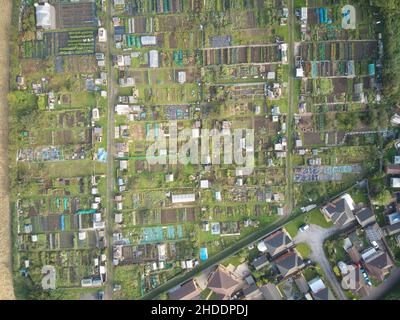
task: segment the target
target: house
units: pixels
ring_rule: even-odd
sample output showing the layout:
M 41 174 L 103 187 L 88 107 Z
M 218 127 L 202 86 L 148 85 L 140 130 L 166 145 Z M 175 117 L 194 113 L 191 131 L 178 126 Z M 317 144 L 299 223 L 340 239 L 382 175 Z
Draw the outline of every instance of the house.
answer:
M 298 271 L 303 267 L 304 267 L 304 263 L 302 259 L 297 253 L 295 250 L 293 250 L 286 253 L 273 261 L 278 269 L 280 273 L 283 277 L 286 277 Z
M 335 298 L 331 290 L 327 287 L 323 288 L 325 289 L 322 289 L 316 293 L 313 293 L 312 296 L 314 299 L 315 300 L 335 300 Z
M 390 225 L 388 225 L 384 227 L 385 234 L 389 236 L 392 235 L 396 235 L 394 234 L 400 233 L 400 222 Z
M 312 293 L 312 297 L 316 300 L 335 300 L 335 299 L 331 291 L 324 283 L 320 277 L 317 277 L 308 282 L 308 284 Z
M 294 280 L 297 287 L 300 291 L 301 293 L 305 295 L 306 294 L 309 292 L 309 286 L 303 274 L 299 273 L 301 274 L 294 279 Z
M 242 292 L 246 300 L 252 300 L 257 298 L 258 297 L 262 296 L 262 293 L 258 287 L 254 282 L 253 284 L 252 284 L 246 288 L 243 289 Z
M 342 288 L 345 290 L 349 290 L 353 292 L 355 294 L 364 296 L 367 292 L 367 288 L 366 283 L 362 274 L 360 267 L 357 266 L 352 264 L 353 265 L 347 265 L 347 272 L 343 277 L 341 283 Z
M 368 239 L 371 244 L 373 241 L 377 241 L 381 240 L 383 236 L 383 232 L 377 223 L 374 223 L 365 228 L 365 232 Z
M 323 207 L 322 211 L 324 215 L 327 220 L 332 222 L 339 227 L 341 227 L 350 223 L 355 220 L 355 215 L 354 217 L 353 211 L 355 207 L 355 203 L 349 194 L 344 194 L 344 195 Z
M 172 300 L 193 300 L 198 299 L 199 295 L 200 295 L 201 291 L 194 280 L 192 279 L 187 282 L 173 289 L 169 292 L 169 299 Z
M 373 212 L 370 208 L 362 208 L 362 209 L 355 213 L 355 215 L 356 219 L 361 226 L 364 227 L 375 222 L 376 221 L 375 216 Z
M 260 291 L 261 291 L 263 295 L 265 300 L 282 300 L 283 297 L 277 286 L 271 283 L 267 283 L 267 284 L 260 287 Z
M 386 251 L 379 250 L 368 256 L 364 259 L 365 265 L 366 270 L 372 275 L 376 278 L 381 281 L 383 281 L 386 275 L 389 274 L 390 270 L 394 265 L 391 259 L 387 253 Z
M 289 235 L 288 235 L 284 229 L 275 232 L 268 236 L 257 245 L 257 247 L 260 252 L 264 252 L 269 253 L 270 256 L 273 257 L 286 250 L 292 246 L 293 244 L 292 240 Z
M 216 295 L 222 299 L 227 299 L 237 290 L 239 283 L 239 279 L 227 270 L 221 265 L 219 265 L 216 270 L 212 272 L 209 278 L 208 283 L 208 288 L 212 290 Z
M 56 29 L 56 12 L 55 7 L 50 4 L 46 2 L 42 2 L 40 3 L 36 3 L 34 4 L 36 13 L 36 27 L 39 29 L 49 30 Z
M 176 204 L 179 203 L 183 203 L 194 202 L 195 200 L 195 194 L 180 194 L 178 195 L 172 195 L 172 203 Z
M 253 260 L 252 265 L 256 270 L 259 270 L 268 265 L 268 260 L 266 256 L 267 255 L 261 255 Z

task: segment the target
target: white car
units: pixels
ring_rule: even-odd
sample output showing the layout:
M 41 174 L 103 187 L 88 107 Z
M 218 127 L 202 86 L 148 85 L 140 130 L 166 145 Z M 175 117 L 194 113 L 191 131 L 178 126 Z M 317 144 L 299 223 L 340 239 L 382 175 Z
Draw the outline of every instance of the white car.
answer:
M 300 226 L 299 231 L 301 232 L 305 232 L 309 227 L 309 225 L 307 224 L 302 224 L 304 225 Z

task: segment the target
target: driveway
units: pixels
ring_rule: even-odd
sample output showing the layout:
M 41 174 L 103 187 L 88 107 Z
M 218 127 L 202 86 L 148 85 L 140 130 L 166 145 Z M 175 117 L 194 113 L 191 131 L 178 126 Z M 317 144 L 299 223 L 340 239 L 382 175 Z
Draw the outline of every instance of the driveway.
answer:
M 344 293 L 332 269 L 323 249 L 323 244 L 325 239 L 333 235 L 339 231 L 339 228 L 333 227 L 326 229 L 316 225 L 312 225 L 304 232 L 299 232 L 293 240 L 295 244 L 302 243 L 307 243 L 311 250 L 310 259 L 316 262 L 320 265 L 332 287 L 337 297 L 341 300 L 347 300 L 348 298 Z

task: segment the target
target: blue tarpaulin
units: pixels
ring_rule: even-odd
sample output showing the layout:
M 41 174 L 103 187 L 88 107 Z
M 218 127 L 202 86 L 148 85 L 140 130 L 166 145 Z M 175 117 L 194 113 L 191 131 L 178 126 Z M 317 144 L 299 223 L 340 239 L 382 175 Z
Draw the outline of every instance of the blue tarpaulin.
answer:
M 101 162 L 106 162 L 107 160 L 107 153 L 104 148 L 99 148 L 98 151 L 98 161 Z
M 208 253 L 207 248 L 204 247 L 200 249 L 200 260 L 203 261 L 207 260 L 208 258 Z

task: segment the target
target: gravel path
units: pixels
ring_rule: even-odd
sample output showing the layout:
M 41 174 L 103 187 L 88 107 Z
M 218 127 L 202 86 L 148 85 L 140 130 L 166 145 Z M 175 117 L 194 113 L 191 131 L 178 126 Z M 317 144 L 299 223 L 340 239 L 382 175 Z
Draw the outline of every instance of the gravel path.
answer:
M 11 23 L 12 5 L 12 0 L 0 0 L 0 6 L 2 9 L 0 12 L 0 99 L 0 106 L 1 110 L 0 115 L 0 300 L 11 300 L 15 299 L 12 278 L 12 263 L 11 224 L 9 202 L 8 158 L 8 115 L 7 96 L 9 85 L 9 28 Z

